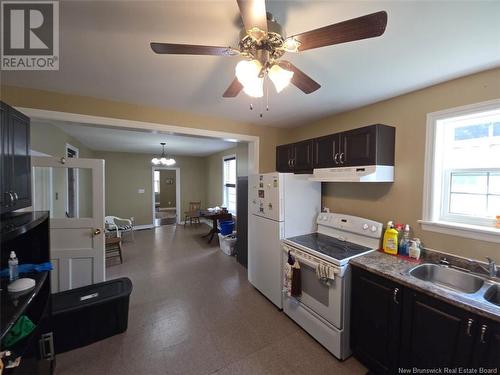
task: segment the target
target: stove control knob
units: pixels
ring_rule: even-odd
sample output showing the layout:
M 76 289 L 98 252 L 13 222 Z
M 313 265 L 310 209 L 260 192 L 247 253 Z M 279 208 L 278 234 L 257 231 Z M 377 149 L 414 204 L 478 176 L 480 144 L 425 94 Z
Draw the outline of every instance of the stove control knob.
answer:
M 374 225 L 372 225 L 370 229 L 372 232 L 376 232 L 377 231 L 377 227 Z
M 368 224 L 364 223 L 366 224 L 363 224 L 362 228 L 364 229 L 362 230 L 368 230 L 369 227 Z

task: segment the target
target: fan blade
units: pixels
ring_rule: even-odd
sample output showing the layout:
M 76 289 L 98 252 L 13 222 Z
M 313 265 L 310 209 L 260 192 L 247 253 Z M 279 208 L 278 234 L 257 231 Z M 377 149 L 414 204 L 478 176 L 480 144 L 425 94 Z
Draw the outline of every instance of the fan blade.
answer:
M 254 39 L 259 40 L 263 38 L 267 35 L 267 16 L 266 9 L 265 0 L 237 0 L 241 15 L 244 25 L 245 29 Z M 252 33 L 253 28 L 257 28 L 260 30 L 254 30 Z
M 387 21 L 387 14 L 384 10 L 375 13 L 348 20 L 299 34 L 290 37 L 300 42 L 300 46 L 298 47 L 298 51 L 302 51 L 342 43 L 380 36 L 385 32 Z
M 232 55 L 236 55 L 240 52 L 229 47 L 208 46 L 202 45 L 175 44 L 169 43 L 163 43 L 151 42 L 150 44 L 153 51 L 158 54 L 178 54 L 201 55 L 215 55 L 219 56 Z
M 286 70 L 293 71 L 294 73 L 290 82 L 305 93 L 309 94 L 319 89 L 322 86 L 319 84 L 299 69 L 291 63 L 287 61 L 281 60 L 283 61 L 279 61 L 279 66 Z
M 224 93 L 223 96 L 224 97 L 228 98 L 229 97 L 236 97 L 240 92 L 243 88 L 243 86 L 236 77 L 235 77 L 231 84 L 230 85 Z

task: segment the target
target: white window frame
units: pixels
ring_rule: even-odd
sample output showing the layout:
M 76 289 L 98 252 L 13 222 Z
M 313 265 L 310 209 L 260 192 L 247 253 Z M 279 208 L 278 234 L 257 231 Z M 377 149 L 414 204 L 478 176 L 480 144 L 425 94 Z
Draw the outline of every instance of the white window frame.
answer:
M 491 242 L 500 243 L 500 229 L 494 228 L 494 220 L 492 221 L 479 219 L 472 223 L 473 220 L 460 220 L 458 215 L 444 215 L 441 211 L 443 204 L 443 187 L 446 186 L 446 178 L 443 178 L 444 172 L 441 168 L 441 164 L 442 155 L 437 154 L 436 143 L 441 134 L 437 126 L 438 121 L 455 117 L 471 115 L 481 112 L 496 110 L 500 108 L 500 99 L 496 99 L 488 101 L 444 110 L 427 114 L 425 154 L 424 184 L 423 189 L 423 211 L 422 218 L 419 222 L 425 230 Z
M 225 160 L 234 158 L 234 159 L 237 164 L 237 158 L 236 154 L 229 154 L 231 155 L 226 155 L 222 157 L 222 203 L 223 207 L 227 207 L 229 212 L 235 216 L 237 215 L 236 208 L 235 206 L 234 212 L 230 210 L 227 204 L 226 199 L 226 191 L 224 171 L 224 166 Z M 236 193 L 237 185 L 237 176 L 236 174 L 235 189 L 235 193 Z M 237 174 L 237 166 L 236 168 L 236 172 Z

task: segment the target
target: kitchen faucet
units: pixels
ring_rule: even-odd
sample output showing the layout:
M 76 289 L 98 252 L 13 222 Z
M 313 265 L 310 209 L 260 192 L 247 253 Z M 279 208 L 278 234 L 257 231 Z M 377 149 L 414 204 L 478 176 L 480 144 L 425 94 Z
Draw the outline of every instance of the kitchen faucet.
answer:
M 485 257 L 488 261 L 488 265 L 489 266 L 485 267 L 479 264 L 480 267 L 487 271 L 490 277 L 496 277 L 497 272 L 497 268 L 496 263 L 494 260 L 489 257 Z

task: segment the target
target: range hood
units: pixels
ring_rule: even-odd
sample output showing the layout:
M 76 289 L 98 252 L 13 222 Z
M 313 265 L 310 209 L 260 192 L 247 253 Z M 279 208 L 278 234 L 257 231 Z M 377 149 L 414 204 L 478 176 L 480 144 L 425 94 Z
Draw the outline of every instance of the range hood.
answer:
M 394 167 L 385 165 L 371 165 L 369 166 L 346 167 L 328 168 L 324 168 L 314 169 L 313 176 L 309 179 L 313 181 L 328 182 L 394 182 Z

